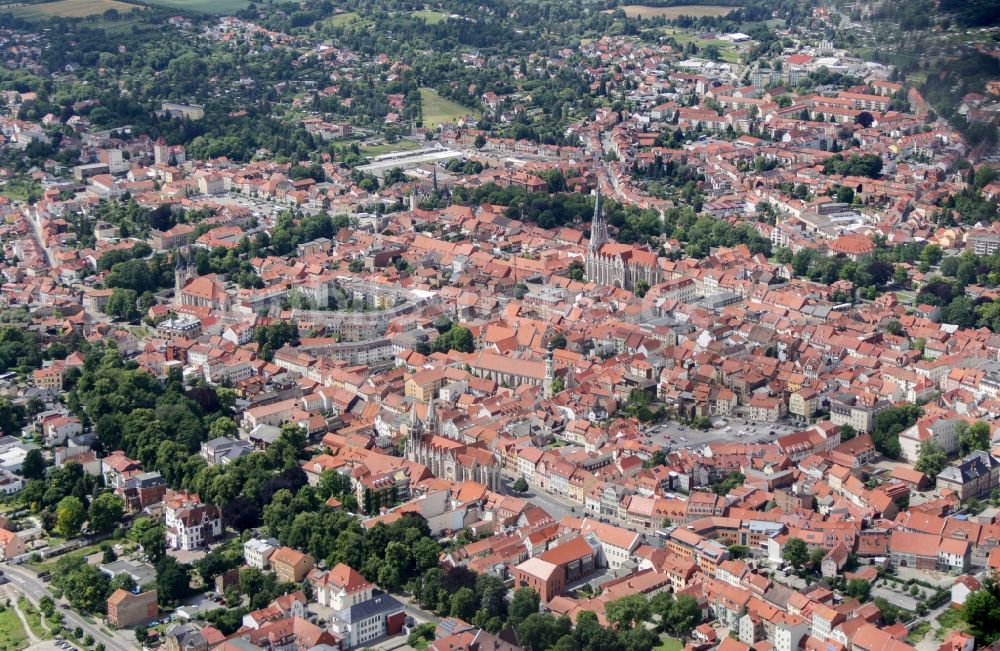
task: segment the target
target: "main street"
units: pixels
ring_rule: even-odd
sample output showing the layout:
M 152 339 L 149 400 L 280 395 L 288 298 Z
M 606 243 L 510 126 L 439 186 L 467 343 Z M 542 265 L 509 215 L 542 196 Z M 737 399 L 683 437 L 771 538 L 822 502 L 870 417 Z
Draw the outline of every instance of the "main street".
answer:
M 514 479 L 506 475 L 502 480 L 508 494 L 525 499 L 542 508 L 556 521 L 560 521 L 563 517 L 568 516 L 603 521 L 609 524 L 644 535 L 647 543 L 655 547 L 662 547 L 662 542 L 655 534 L 655 529 L 642 529 L 613 515 L 605 514 L 598 516 L 587 513 L 584 505 L 566 497 L 550 493 L 534 487 L 530 488 L 528 492 L 520 494 L 510 489 Z
M 85 633 L 89 633 L 97 643 L 102 643 L 108 651 L 131 651 L 138 645 L 130 644 L 114 635 L 110 636 L 102 631 L 100 627 L 90 623 L 73 610 L 63 600 L 57 600 L 59 611 L 64 615 L 65 621 L 69 626 L 81 628 Z M 18 566 L 8 565 L 3 568 L 3 572 L 9 577 L 14 585 L 19 588 L 26 597 L 37 606 L 43 596 L 53 597 L 48 591 L 46 585 L 31 572 Z

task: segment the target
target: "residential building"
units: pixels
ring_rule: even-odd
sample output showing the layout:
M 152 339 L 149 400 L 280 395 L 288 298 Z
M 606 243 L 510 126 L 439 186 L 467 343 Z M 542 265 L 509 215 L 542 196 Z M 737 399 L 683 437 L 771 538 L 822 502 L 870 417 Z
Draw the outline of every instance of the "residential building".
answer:
M 159 613 L 157 598 L 158 594 L 156 589 L 136 594 L 119 588 L 107 599 L 107 620 L 110 625 L 117 628 L 129 628 L 148 622 L 157 618 Z
M 282 546 L 270 554 L 270 563 L 280 582 L 286 582 L 300 584 L 315 564 L 312 557 L 289 547 Z

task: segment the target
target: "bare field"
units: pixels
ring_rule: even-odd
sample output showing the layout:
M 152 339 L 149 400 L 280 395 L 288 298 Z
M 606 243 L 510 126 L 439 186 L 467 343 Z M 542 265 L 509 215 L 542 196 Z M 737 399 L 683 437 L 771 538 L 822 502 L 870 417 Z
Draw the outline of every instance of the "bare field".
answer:
M 642 5 L 628 5 L 621 7 L 629 18 L 646 18 L 663 17 L 669 19 L 675 19 L 681 16 L 690 16 L 695 18 L 707 16 L 724 16 L 738 7 L 730 6 L 702 5 L 695 4 L 691 5 L 664 7 L 653 7 Z

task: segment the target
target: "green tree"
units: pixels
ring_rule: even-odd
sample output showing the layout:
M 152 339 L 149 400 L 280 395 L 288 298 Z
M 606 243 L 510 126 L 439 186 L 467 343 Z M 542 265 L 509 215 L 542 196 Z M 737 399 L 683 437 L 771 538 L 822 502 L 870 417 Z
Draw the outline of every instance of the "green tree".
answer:
M 112 294 L 108 299 L 105 310 L 108 315 L 121 320 L 130 321 L 139 317 L 138 304 L 138 295 L 135 290 L 117 287 L 112 290 Z
M 471 589 L 467 587 L 463 587 L 458 590 L 451 596 L 450 603 L 450 611 L 451 615 L 466 621 L 470 621 L 475 614 L 477 603 L 475 595 Z
M 736 560 L 746 558 L 750 555 L 750 548 L 744 545 L 735 544 L 728 546 L 727 549 L 731 558 Z
M 61 590 L 73 607 L 85 613 L 96 612 L 103 608 L 109 593 L 109 580 L 97 567 L 89 564 L 80 556 L 62 556 L 56 563 L 56 567 L 52 574 L 52 583 Z
M 898 434 L 913 425 L 922 413 L 922 409 L 916 405 L 903 405 L 886 408 L 876 415 L 872 433 L 872 439 L 877 449 L 884 454 L 892 458 L 899 458 L 900 452 Z
M 209 427 L 209 439 L 222 438 L 235 438 L 238 434 L 238 429 L 235 423 L 231 418 L 223 416 L 214 420 Z
M 808 560 L 808 549 L 805 542 L 798 538 L 794 537 L 788 539 L 782 552 L 782 558 L 794 567 L 799 568 L 803 566 Z
M 28 480 L 42 480 L 45 476 L 45 461 L 40 449 L 35 448 L 28 451 L 22 464 L 21 469 L 21 475 Z
M 162 523 L 155 522 L 149 518 L 140 518 L 134 521 L 128 535 L 129 539 L 140 545 L 148 561 L 155 564 L 166 555 L 166 547 L 164 529 Z
M 630 629 L 650 619 L 652 613 L 649 602 L 644 595 L 640 594 L 626 596 L 607 603 L 605 609 L 608 621 L 615 625 L 618 630 Z
M 696 599 L 689 595 L 682 594 L 675 599 L 671 607 L 668 619 L 669 626 L 676 635 L 685 636 L 700 623 L 702 615 L 700 607 Z
M 190 581 L 189 566 L 180 563 L 172 557 L 165 556 L 156 563 L 156 584 L 160 600 L 167 603 L 173 603 L 186 596 L 190 589 Z
M 867 581 L 863 579 L 853 579 L 848 582 L 846 590 L 847 594 L 858 599 L 863 603 L 867 602 L 870 598 L 871 588 L 871 584 Z
M 919 452 L 917 461 L 914 468 L 933 480 L 944 468 L 947 464 L 947 457 L 938 444 L 932 440 L 928 440 L 922 444 Z
M 671 611 L 673 607 L 674 598 L 672 593 L 665 592 L 658 592 L 650 601 L 650 606 L 652 614 L 659 617 L 660 621 L 660 630 L 664 630 L 669 624 L 669 619 Z
M 523 493 L 528 491 L 529 487 L 526 480 L 523 476 L 519 476 L 515 481 L 512 486 L 512 490 L 518 493 Z
M 555 617 L 549 614 L 533 613 L 523 620 L 516 631 L 521 645 L 537 651 L 553 648 L 560 639 L 571 632 L 572 625 L 568 617 Z
M 435 338 L 431 347 L 434 352 L 448 352 L 451 350 L 467 353 L 474 351 L 474 341 L 471 331 L 467 328 L 460 326 L 455 326 Z
M 113 530 L 120 522 L 124 513 L 124 502 L 121 497 L 109 492 L 104 492 L 92 501 L 88 511 L 89 530 L 97 532 L 104 532 Z
M 529 587 L 521 587 L 515 591 L 508 610 L 510 624 L 516 628 L 529 616 L 539 612 L 540 602 L 540 598 L 536 591 Z
M 211 581 L 218 575 L 223 573 L 234 567 L 234 563 L 224 554 L 220 548 L 210 552 L 194 563 L 195 569 L 205 585 L 210 585 Z
M 990 426 L 985 422 L 979 420 L 972 424 L 960 423 L 959 437 L 962 454 L 978 450 L 990 450 L 991 435 Z
M 980 645 L 988 645 L 1000 638 L 1000 599 L 997 595 L 997 586 L 995 578 L 985 583 L 982 589 L 973 592 L 967 596 L 963 609 L 963 617 Z
M 339 497 L 350 491 L 350 478 L 335 470 L 331 469 L 323 472 L 320 476 L 319 482 L 317 486 L 317 495 L 322 499 L 326 499 L 332 496 Z
M 715 492 L 720 495 L 726 495 L 735 488 L 742 485 L 746 479 L 743 474 L 736 472 L 730 472 L 719 484 L 715 486 Z
M 76 536 L 80 533 L 80 529 L 87 517 L 87 513 L 82 501 L 77 497 L 71 495 L 63 498 L 59 502 L 56 509 L 56 518 L 55 531 L 61 536 L 67 538 L 71 538 Z
M 506 590 L 502 580 L 493 573 L 482 573 L 477 576 L 475 583 L 475 591 L 479 597 L 479 606 L 488 618 L 498 617 L 505 618 L 507 613 Z

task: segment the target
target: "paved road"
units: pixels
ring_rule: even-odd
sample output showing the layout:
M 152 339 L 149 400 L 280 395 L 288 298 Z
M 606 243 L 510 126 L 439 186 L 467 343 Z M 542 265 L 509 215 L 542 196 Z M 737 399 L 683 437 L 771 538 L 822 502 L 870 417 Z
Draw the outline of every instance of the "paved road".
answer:
M 66 623 L 74 627 L 79 626 L 83 631 L 92 635 L 96 642 L 103 643 L 108 651 L 131 651 L 135 646 L 131 645 L 116 637 L 105 634 L 99 627 L 89 623 L 62 601 L 57 601 Z M 32 573 L 20 567 L 7 565 L 3 570 L 18 589 L 37 605 L 43 596 L 52 596 L 48 591 L 45 584 Z
M 528 493 L 518 494 L 509 489 L 515 478 L 505 476 L 502 481 L 508 493 L 525 499 L 542 508 L 557 521 L 566 516 L 577 517 L 581 518 L 585 517 L 595 520 L 602 519 L 613 525 L 644 535 L 646 543 L 654 547 L 662 547 L 662 542 L 655 534 L 655 529 L 644 529 L 611 515 L 595 516 L 587 512 L 584 505 L 565 497 L 549 493 L 532 486 Z
M 430 612 L 422 609 L 411 600 L 413 599 L 405 595 L 395 594 L 394 596 L 404 604 L 407 615 L 412 616 L 418 623 L 432 623 L 436 626 L 440 624 L 442 620 Z
M 28 219 L 29 222 L 32 228 L 32 235 L 34 239 L 39 246 L 46 260 L 47 265 L 51 267 L 53 263 L 52 257 L 45 245 L 45 240 L 43 239 L 40 218 L 36 216 Z

